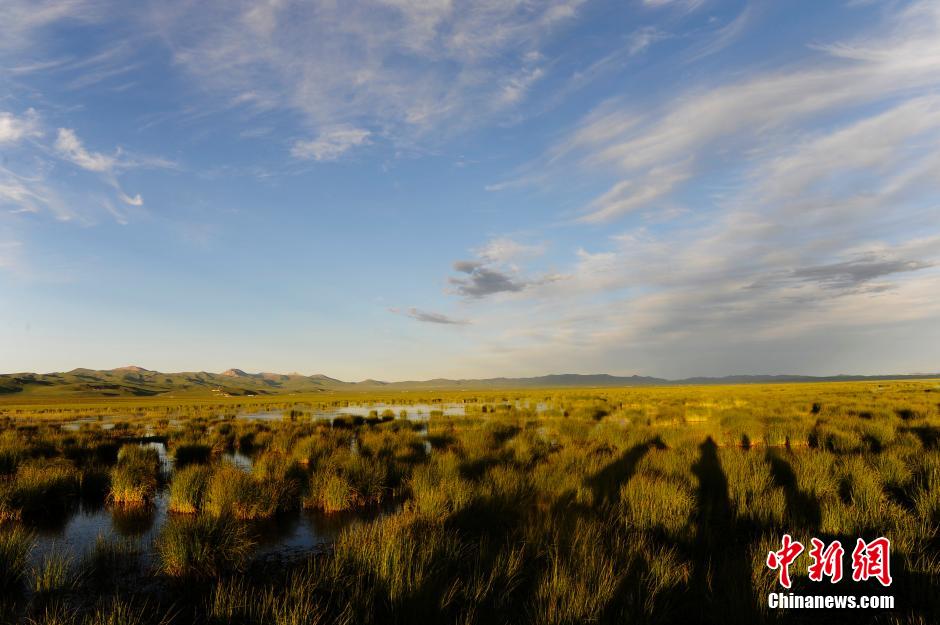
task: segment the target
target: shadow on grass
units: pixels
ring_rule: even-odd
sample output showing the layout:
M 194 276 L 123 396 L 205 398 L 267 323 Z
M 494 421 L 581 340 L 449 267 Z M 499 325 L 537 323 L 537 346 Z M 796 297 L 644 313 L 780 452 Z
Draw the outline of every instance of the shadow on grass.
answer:
M 695 517 L 695 536 L 692 548 L 695 562 L 690 581 L 690 595 L 684 622 L 754 623 L 759 621 L 751 580 L 751 564 L 748 554 L 748 535 L 741 528 L 737 528 L 728 492 L 727 478 L 721 466 L 715 442 L 710 437 L 699 446 L 700 458 L 691 468 L 699 483 L 697 494 L 697 513 Z
M 783 489 L 785 498 L 788 522 L 793 524 L 792 530 L 798 530 L 810 533 L 816 533 L 820 526 L 822 517 L 821 506 L 815 496 L 800 489 L 798 485 L 796 476 L 790 464 L 777 450 L 770 449 L 766 452 L 765 459 L 769 466 L 774 485 Z
M 604 504 L 616 504 L 619 500 L 621 487 L 628 482 L 635 473 L 639 463 L 648 452 L 653 449 L 665 449 L 666 445 L 657 437 L 649 441 L 634 446 L 622 453 L 620 457 L 610 463 L 594 475 L 586 480 L 587 485 L 592 489 L 595 503 Z
M 940 448 L 940 427 L 926 426 L 914 427 L 906 428 L 903 430 L 914 434 L 918 437 L 925 448 L 930 450 Z

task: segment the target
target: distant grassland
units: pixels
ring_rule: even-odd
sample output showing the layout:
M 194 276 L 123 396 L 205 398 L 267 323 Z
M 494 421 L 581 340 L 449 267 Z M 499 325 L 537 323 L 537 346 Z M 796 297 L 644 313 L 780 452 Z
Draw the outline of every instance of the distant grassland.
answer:
M 893 379 L 889 376 L 837 376 L 826 378 L 790 375 L 772 376 L 730 376 L 722 378 L 692 378 L 673 380 L 637 375 L 630 376 L 559 374 L 525 378 L 443 379 L 386 382 L 374 380 L 347 382 L 319 374 L 313 375 L 268 373 L 247 373 L 238 369 L 231 369 L 221 373 L 201 372 L 165 373 L 131 366 L 108 370 L 76 369 L 66 372 L 0 374 L 0 400 L 5 396 L 12 402 L 42 401 L 68 397 L 111 399 L 153 397 L 194 398 L 217 397 L 221 398 L 307 394 L 350 393 L 442 392 L 472 389 L 483 391 L 510 390 L 609 388 L 643 387 L 647 386 L 764 383 L 877 381 Z M 918 380 L 937 376 L 918 374 L 895 376 L 895 380 Z
M 890 623 L 915 625 L 940 622 L 940 380 L 624 388 L 460 391 L 326 392 L 272 397 L 68 399 L 0 402 L 0 585 L 7 598 L 0 621 L 47 623 L 558 623 Z M 766 594 L 781 589 L 763 561 L 785 532 L 808 546 L 811 537 L 840 541 L 849 553 L 858 538 L 890 537 L 893 586 L 853 582 L 848 552 L 845 579 L 836 585 L 808 581 L 805 553 L 792 569 L 795 594 L 894 595 L 896 608 L 890 611 L 792 612 L 768 610 Z M 169 516 L 152 545 L 129 545 L 106 535 L 86 552 L 51 558 L 34 568 L 25 556 L 39 520 L 68 512 L 74 500 L 97 497 L 116 509 L 152 509 L 159 488 L 167 490 Z M 329 515 L 373 512 L 346 526 L 329 548 L 274 565 L 253 559 L 252 522 L 271 522 L 301 508 Z M 377 406 L 370 418 L 315 420 L 308 415 L 353 404 L 462 404 L 467 414 L 453 418 L 434 411 L 426 421 L 412 422 Z M 176 463 L 171 476 L 161 475 L 155 453 L 136 444 L 159 437 Z M 285 418 L 261 422 L 231 418 L 242 411 L 280 410 Z M 99 417 L 116 425 L 106 431 L 93 422 L 66 432 L 60 422 Z M 251 459 L 250 469 L 237 468 L 223 458 L 234 450 Z M 148 564 L 139 552 L 150 549 L 156 556 Z
M 697 423 L 709 416 L 720 417 L 730 410 L 737 415 L 763 418 L 789 416 L 805 418 L 806 404 L 826 404 L 827 412 L 866 412 L 864 405 L 890 414 L 892 410 L 930 410 L 940 392 L 940 378 L 908 381 L 883 380 L 860 382 L 801 382 L 774 384 L 701 385 L 674 385 L 620 388 L 540 388 L 481 390 L 334 390 L 276 395 L 222 397 L 210 394 L 169 393 L 151 397 L 127 396 L 109 398 L 97 397 L 77 397 L 55 393 L 30 395 L 16 394 L 0 395 L 0 416 L 49 417 L 57 418 L 88 415 L 157 416 L 176 414 L 195 416 L 217 416 L 244 411 L 289 410 L 297 406 L 310 410 L 329 410 L 353 404 L 383 403 L 408 404 L 459 403 L 469 407 L 503 403 L 544 404 L 551 414 L 573 409 L 582 410 L 586 404 L 595 405 L 612 418 L 635 418 L 641 415 L 660 422 L 680 420 Z

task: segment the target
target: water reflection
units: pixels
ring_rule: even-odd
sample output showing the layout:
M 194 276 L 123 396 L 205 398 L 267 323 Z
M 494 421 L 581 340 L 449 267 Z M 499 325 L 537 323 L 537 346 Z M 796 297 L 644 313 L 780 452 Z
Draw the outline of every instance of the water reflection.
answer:
M 172 473 L 173 465 L 173 458 L 169 456 L 165 443 L 161 441 L 146 441 L 139 444 L 143 447 L 154 449 L 157 451 L 159 459 L 161 474 L 164 479 L 168 479 Z
M 317 420 L 322 419 L 333 419 L 339 417 L 391 416 L 399 418 L 404 414 L 405 418 L 415 421 L 423 421 L 429 419 L 432 413 L 444 416 L 466 416 L 466 406 L 459 403 L 417 404 L 375 403 L 371 404 L 351 405 L 327 409 L 299 411 L 266 410 L 242 412 L 235 417 L 242 420 L 279 421 L 289 418 L 291 414 L 301 414 L 305 417 Z
M 67 552 L 77 560 L 91 552 L 100 537 L 110 540 L 128 540 L 135 544 L 140 554 L 140 561 L 147 569 L 155 564 L 155 540 L 172 514 L 168 512 L 169 486 L 174 466 L 173 459 L 168 453 L 164 437 L 155 437 L 151 428 L 144 438 L 130 439 L 142 446 L 156 450 L 160 460 L 161 486 L 151 505 L 137 508 L 129 508 L 106 503 L 106 475 L 102 474 L 101 489 L 90 488 L 58 514 L 47 516 L 29 526 L 36 531 L 36 544 L 30 555 L 32 562 L 37 565 L 54 552 Z M 309 510 L 297 510 L 263 521 L 249 523 L 249 529 L 257 545 L 256 558 L 274 558 L 299 556 L 331 545 L 344 529 L 354 522 L 366 522 L 394 510 L 396 506 L 330 514 Z M 424 422 L 423 435 L 427 434 L 427 422 L 432 414 L 463 415 L 466 408 L 461 404 L 374 404 L 358 406 L 346 406 L 333 410 L 308 413 L 316 418 L 334 418 L 342 416 L 364 419 L 391 410 L 400 418 L 403 410 L 409 420 Z M 234 450 L 224 454 L 221 459 L 245 471 L 252 471 L 252 457 Z M 76 430 L 94 423 L 105 429 L 113 428 L 115 424 L 89 418 L 62 425 L 65 430 Z M 265 411 L 238 415 L 244 419 L 283 419 L 284 412 Z M 431 454 L 431 441 L 424 440 L 416 448 L 418 454 Z M 350 442 L 356 452 L 357 441 L 354 436 Z
M 155 563 L 154 542 L 168 518 L 175 516 L 168 512 L 169 478 L 174 465 L 163 442 L 149 441 L 140 445 L 157 449 L 164 474 L 161 488 L 155 497 L 152 505 L 143 507 L 124 507 L 107 504 L 103 496 L 74 501 L 62 514 L 47 516 L 31 526 L 37 531 L 36 544 L 30 556 L 36 566 L 52 552 L 67 552 L 79 559 L 94 548 L 99 537 L 110 539 L 128 539 L 137 544 L 143 564 L 148 567 Z M 256 558 L 294 557 L 322 548 L 332 543 L 343 529 L 353 522 L 372 519 L 388 510 L 371 509 L 328 515 L 318 511 L 300 510 L 281 514 L 271 519 L 247 523 L 251 534 L 257 545 Z M 250 472 L 254 463 L 250 456 L 235 451 L 223 454 L 222 460 Z
M 136 509 L 129 509 L 82 502 L 72 514 L 62 517 L 55 523 L 41 523 L 35 527 L 37 533 L 36 544 L 30 555 L 33 562 L 38 564 L 45 556 L 54 551 L 66 551 L 79 558 L 93 548 L 99 536 L 107 538 L 132 538 L 140 541 L 146 562 L 152 561 L 151 544 L 165 521 L 167 512 L 167 494 L 164 490 L 155 497 L 154 505 Z
M 248 456 L 238 451 L 222 453 L 222 459 L 224 462 L 228 462 L 241 469 L 247 472 L 251 472 L 253 465 L 253 460 Z
M 110 539 L 127 539 L 136 544 L 145 568 L 155 564 L 154 542 L 167 520 L 176 516 L 168 511 L 168 494 L 165 488 L 155 499 L 153 505 L 143 508 L 124 508 L 117 506 L 78 506 L 72 514 L 35 528 L 37 532 L 36 544 L 30 555 L 32 562 L 37 565 L 52 552 L 67 552 L 77 559 L 87 554 L 94 548 L 99 537 Z M 396 508 L 388 507 L 340 513 L 326 514 L 319 511 L 300 510 L 284 513 L 272 518 L 247 523 L 250 534 L 256 544 L 255 557 L 263 559 L 297 557 L 326 547 L 333 543 L 342 531 L 352 523 L 371 520 Z
M 367 522 L 399 509 L 397 505 L 382 507 L 375 507 L 362 510 L 333 513 L 328 514 L 317 510 L 299 510 L 281 515 L 272 519 L 253 523 L 251 528 L 253 538 L 257 541 L 256 558 L 289 557 L 298 556 L 327 547 L 335 542 L 344 529 L 357 522 Z
M 63 430 L 76 432 L 81 430 L 83 426 L 98 425 L 103 430 L 110 430 L 115 427 L 115 423 L 110 421 L 105 421 L 101 418 L 82 418 L 60 424 L 60 428 Z
M 155 498 L 154 506 L 128 507 L 115 506 L 111 511 L 111 527 L 117 535 L 130 538 L 146 535 L 154 526 L 158 516 L 163 517 L 166 512 L 166 494 L 162 493 Z

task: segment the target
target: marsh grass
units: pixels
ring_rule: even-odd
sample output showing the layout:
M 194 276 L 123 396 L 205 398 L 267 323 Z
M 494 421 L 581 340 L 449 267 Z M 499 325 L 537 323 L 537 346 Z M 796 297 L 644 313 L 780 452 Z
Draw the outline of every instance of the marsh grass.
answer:
M 169 611 L 162 614 L 155 614 L 153 608 L 145 601 L 129 601 L 118 598 L 114 598 L 101 602 L 83 616 L 66 604 L 59 602 L 54 602 L 44 607 L 38 615 L 27 620 L 30 625 L 170 625 L 173 621 L 173 612 Z
M 331 513 L 380 504 L 391 492 L 389 485 L 389 471 L 386 460 L 359 454 L 341 453 L 332 455 L 330 459 L 321 461 L 311 474 L 303 504 L 305 508 L 315 508 Z
M 174 463 L 176 467 L 184 467 L 191 464 L 205 464 L 211 459 L 212 453 L 212 447 L 206 444 L 191 442 L 176 444 L 173 450 Z
M 79 585 L 78 572 L 74 566 L 74 557 L 66 551 L 54 547 L 49 553 L 45 554 L 40 562 L 32 568 L 32 591 L 41 595 L 59 593 L 75 589 Z
M 474 493 L 473 483 L 461 476 L 461 463 L 459 457 L 451 452 L 434 456 L 429 464 L 416 469 L 409 483 L 411 493 L 411 497 L 408 503 L 409 507 L 428 519 L 442 521 L 448 517 L 465 509 L 473 499 Z
M 64 511 L 80 491 L 81 476 L 72 463 L 63 459 L 54 460 L 35 460 L 21 463 L 13 476 L 0 482 L 0 521 L 29 520 L 46 515 L 51 515 Z
M 171 512 L 187 514 L 194 514 L 202 509 L 205 496 L 212 474 L 212 469 L 201 465 L 191 465 L 175 470 L 170 486 L 168 508 Z
M 619 557 L 626 546 L 618 541 L 613 550 L 606 548 L 606 532 L 594 522 L 579 522 L 570 537 L 556 534 L 548 545 L 545 554 L 546 567 L 538 582 L 532 608 L 535 621 L 546 623 L 578 623 L 599 621 L 608 605 L 614 599 L 627 571 L 619 562 Z
M 11 593 L 20 589 L 27 576 L 29 564 L 29 555 L 34 543 L 34 534 L 19 525 L 12 525 L 7 527 L 0 527 L 0 590 Z
M 209 623 L 270 623 L 274 625 L 317 625 L 322 622 L 329 622 L 328 613 L 324 606 L 324 602 L 317 591 L 318 580 L 302 570 L 290 576 L 285 584 L 277 588 L 270 586 L 258 586 L 242 578 L 231 578 L 217 582 L 208 599 L 206 609 Z
M 683 484 L 647 475 L 637 475 L 620 489 L 620 516 L 626 530 L 657 531 L 676 539 L 688 538 L 687 532 L 690 528 L 689 521 L 692 517 L 696 504 L 694 493 Z
M 331 431 L 327 431 L 312 435 L 305 436 L 297 441 L 291 453 L 295 460 L 306 466 L 315 466 L 320 460 L 329 456 L 333 450 L 341 446 L 343 442 L 339 436 Z
M 271 518 L 279 508 L 281 492 L 277 483 L 261 479 L 230 465 L 223 464 L 217 466 L 209 479 L 205 492 L 202 509 L 207 513 L 217 517 L 229 515 L 242 520 Z
M 169 625 L 173 622 L 172 617 L 172 611 L 163 614 L 155 613 L 146 600 L 141 602 L 126 601 L 114 597 L 111 601 L 103 603 L 83 619 L 82 625 Z
M 156 546 L 162 572 L 171 577 L 187 577 L 208 578 L 217 576 L 231 570 L 237 570 L 243 566 L 253 547 L 246 528 L 243 524 L 227 516 L 198 515 L 194 517 L 179 517 L 168 519 L 156 541 Z
M 304 500 L 304 507 L 320 509 L 328 513 L 342 512 L 351 509 L 355 502 L 355 494 L 349 480 L 343 475 L 326 472 L 313 474 L 309 488 L 309 493 Z
M 275 511 L 281 512 L 298 508 L 300 496 L 307 478 L 307 474 L 300 464 L 293 460 L 287 452 L 266 452 L 255 458 L 252 468 L 251 475 L 267 489 L 278 493 Z
M 8 430 L 0 433 L 0 476 L 13 474 L 19 464 L 26 456 L 26 450 L 13 432 Z
M 892 540 L 893 591 L 904 604 L 904 615 L 873 615 L 880 622 L 931 622 L 940 609 L 936 588 L 940 573 L 940 387 L 933 381 L 765 386 L 501 391 L 444 395 L 466 403 L 466 416 L 444 417 L 439 411 L 423 424 L 380 416 L 315 423 L 303 417 L 263 423 L 231 420 L 232 406 L 172 408 L 126 419 L 122 430 L 105 435 L 89 427 L 65 434 L 42 416 L 17 415 L 0 437 L 0 503 L 19 520 L 1 530 L 31 525 L 14 492 L 50 490 L 60 502 L 106 467 L 148 466 L 148 475 L 159 476 L 154 456 L 142 460 L 134 450 L 115 452 L 114 441 L 139 440 L 147 431 L 167 439 L 178 461 L 169 490 L 172 513 L 156 539 L 157 574 L 143 567 L 132 546 L 101 541 L 77 566 L 77 591 L 44 590 L 25 612 L 37 618 L 49 606 L 63 605 L 59 616 L 86 623 L 99 611 L 133 623 L 133 615 L 86 598 L 106 591 L 126 602 L 137 580 L 163 600 L 146 618 L 151 623 L 179 607 L 179 622 L 246 623 L 572 623 L 787 622 L 764 607 L 767 593 L 779 587 L 763 560 L 787 531 L 805 542 L 812 536 L 849 541 L 883 534 Z M 332 544 L 305 559 L 254 557 L 250 536 L 260 520 L 272 518 L 301 505 L 337 515 L 312 515 L 340 531 Z M 343 398 L 318 397 L 301 406 L 294 398 L 277 408 L 306 414 L 320 405 L 342 409 Z M 214 450 L 206 462 L 181 462 L 180 450 L 193 443 Z M 240 468 L 219 460 L 216 452 L 235 449 L 251 454 L 252 466 Z M 69 588 L 66 575 L 50 564 L 45 588 Z M 401 401 L 437 404 L 442 398 L 430 394 Z M 187 416 L 176 428 L 166 420 L 171 410 Z M 854 614 L 826 615 L 825 622 L 850 622 Z M 22 536 L 10 543 L 8 560 L 15 562 Z M 797 584 L 806 585 L 805 567 L 797 567 Z M 32 582 L 28 567 L 18 583 Z
M 79 564 L 79 568 L 88 579 L 99 584 L 109 581 L 120 580 L 124 578 L 132 578 L 138 569 L 142 550 L 140 544 L 134 540 L 123 538 L 115 538 L 99 535 L 93 546 L 84 556 Z
M 425 521 L 415 514 L 404 514 L 382 517 L 371 523 L 353 525 L 341 534 L 334 548 L 335 566 L 342 570 L 356 572 L 357 584 L 376 585 L 392 605 L 398 604 L 423 592 L 440 580 L 439 575 L 444 572 L 446 562 L 463 558 L 466 554 L 465 548 L 457 536 Z
M 124 445 L 119 452 L 117 464 L 111 471 L 111 484 L 109 498 L 113 503 L 131 507 L 141 507 L 151 503 L 157 490 L 160 470 L 159 454 L 155 449 L 136 445 Z

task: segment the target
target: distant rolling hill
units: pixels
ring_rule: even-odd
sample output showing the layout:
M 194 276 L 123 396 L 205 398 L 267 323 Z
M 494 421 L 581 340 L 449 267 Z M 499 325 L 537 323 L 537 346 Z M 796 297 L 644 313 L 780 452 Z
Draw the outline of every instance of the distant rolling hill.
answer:
M 320 374 L 307 376 L 301 374 L 247 373 L 240 369 L 230 369 L 221 373 L 196 372 L 164 373 L 134 366 L 108 370 L 77 369 L 67 372 L 42 374 L 32 373 L 0 374 L 0 396 L 59 397 L 138 397 L 167 395 L 180 396 L 245 396 L 336 391 L 401 390 L 451 390 L 472 389 L 625 387 L 688 384 L 721 384 L 852 381 L 888 379 L 919 379 L 940 377 L 940 374 L 861 376 L 844 375 L 827 377 L 788 375 L 740 375 L 721 377 L 697 377 L 675 380 L 644 376 L 629 376 L 560 374 L 521 378 L 458 379 L 437 379 L 418 381 L 384 382 L 370 379 L 359 382 L 346 382 Z

